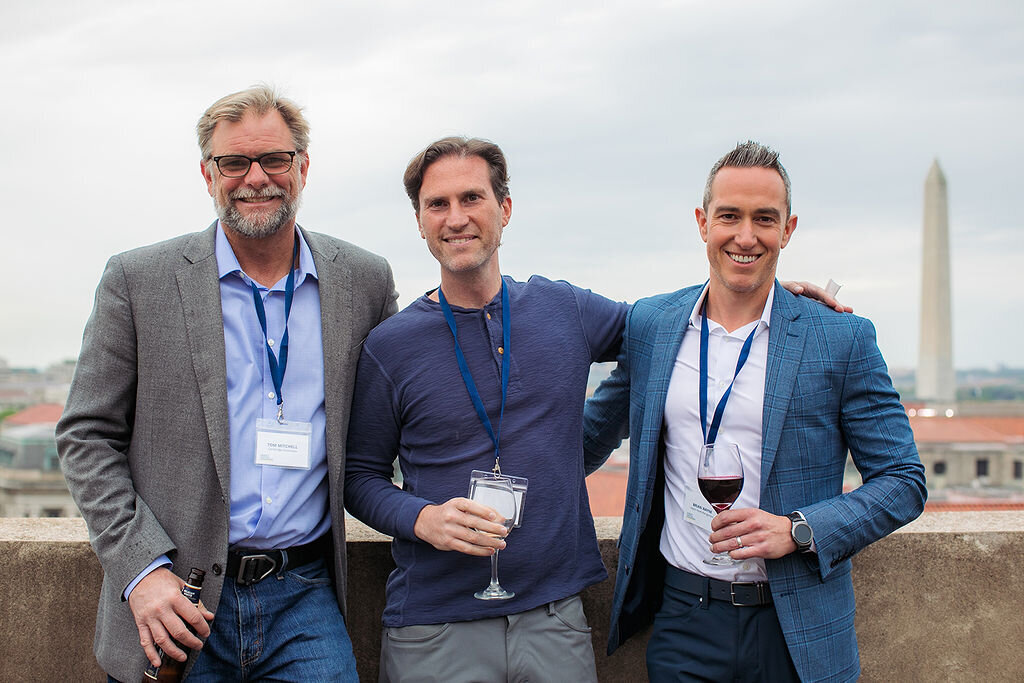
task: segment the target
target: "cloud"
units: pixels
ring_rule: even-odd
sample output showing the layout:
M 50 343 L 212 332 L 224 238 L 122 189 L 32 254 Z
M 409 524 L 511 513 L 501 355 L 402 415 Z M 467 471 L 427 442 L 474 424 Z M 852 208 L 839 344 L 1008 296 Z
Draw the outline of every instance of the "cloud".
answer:
M 755 138 L 778 148 L 791 175 L 800 228 L 779 265 L 782 277 L 844 282 L 843 298 L 876 322 L 883 351 L 892 365 L 914 365 L 916 353 L 922 189 L 927 168 L 937 156 L 949 179 L 956 365 L 1024 364 L 1018 342 L 1021 301 L 1015 273 L 1023 253 L 1019 218 L 1004 209 L 1019 192 L 1020 120 L 1024 119 L 1024 20 L 1021 3 L 987 1 L 965 6 L 903 0 L 829 3 L 684 2 L 448 3 L 443 6 L 398 1 L 345 3 L 189 2 L 162 5 L 126 0 L 119 2 L 9 3 L 0 10 L 0 63 L 9 104 L 0 112 L 10 163 L 0 167 L 0 181 L 7 210 L 0 267 L 9 290 L 29 292 L 0 302 L 1 355 L 15 364 L 41 365 L 75 353 L 103 263 L 112 253 L 204 227 L 214 215 L 198 170 L 194 125 L 203 109 L 223 94 L 264 80 L 304 104 L 313 127 L 310 175 L 300 222 L 385 254 L 393 264 L 404 304 L 437 282 L 437 268 L 418 237 L 399 177 L 410 157 L 432 139 L 452 133 L 485 136 L 501 144 L 510 158 L 514 211 L 501 256 L 504 269 L 520 278 L 539 271 L 627 300 L 703 280 L 707 270 L 692 216 L 710 164 L 740 139 Z

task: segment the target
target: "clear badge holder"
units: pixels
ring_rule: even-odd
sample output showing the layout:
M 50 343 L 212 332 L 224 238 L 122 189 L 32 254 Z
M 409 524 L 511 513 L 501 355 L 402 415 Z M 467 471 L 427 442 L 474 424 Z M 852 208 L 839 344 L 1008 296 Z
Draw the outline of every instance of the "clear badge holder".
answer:
M 526 494 L 528 486 L 528 479 L 502 474 L 496 474 L 492 471 L 474 470 L 471 473 L 470 488 L 468 498 L 474 499 L 474 490 L 479 482 L 485 482 L 491 480 L 505 480 L 511 485 L 515 500 L 516 508 L 514 522 L 512 528 L 519 528 L 521 523 Z
M 256 426 L 255 465 L 267 465 L 292 469 L 309 469 L 312 428 L 311 422 L 290 422 L 277 419 L 269 419 L 257 418 Z

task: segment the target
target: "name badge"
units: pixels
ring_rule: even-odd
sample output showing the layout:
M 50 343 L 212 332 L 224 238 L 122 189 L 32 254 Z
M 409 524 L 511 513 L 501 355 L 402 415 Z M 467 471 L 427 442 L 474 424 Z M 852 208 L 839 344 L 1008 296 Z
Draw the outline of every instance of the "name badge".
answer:
M 711 521 L 717 513 L 714 510 L 699 491 L 690 487 L 686 487 L 683 507 L 684 511 L 684 518 L 686 522 L 693 524 L 710 533 L 712 531 L 711 526 Z
M 312 431 L 311 422 L 287 422 L 281 423 L 275 419 L 257 419 L 255 458 L 255 464 L 294 469 L 310 469 L 311 450 L 310 443 Z

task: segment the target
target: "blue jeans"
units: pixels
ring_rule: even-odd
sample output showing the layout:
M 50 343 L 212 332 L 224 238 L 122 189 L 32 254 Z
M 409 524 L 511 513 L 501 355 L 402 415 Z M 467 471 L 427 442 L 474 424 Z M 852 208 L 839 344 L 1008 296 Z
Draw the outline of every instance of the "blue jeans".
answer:
M 319 560 L 303 566 L 289 569 L 250 586 L 243 586 L 230 579 L 226 580 L 211 628 L 211 633 L 188 677 L 187 681 L 237 681 L 260 680 L 287 681 L 358 681 L 352 647 L 325 561 Z

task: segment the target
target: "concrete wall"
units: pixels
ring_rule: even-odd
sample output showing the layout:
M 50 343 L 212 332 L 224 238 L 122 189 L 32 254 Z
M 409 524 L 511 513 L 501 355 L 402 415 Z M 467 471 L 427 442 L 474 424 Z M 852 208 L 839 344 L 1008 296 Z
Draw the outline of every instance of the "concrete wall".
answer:
M 910 526 L 873 545 L 854 558 L 854 578 L 858 601 L 857 620 L 864 681 L 1024 681 L 1024 512 L 964 513 L 928 513 Z M 104 680 L 91 651 L 100 568 L 91 550 L 81 519 L 0 519 L 0 681 L 71 680 Z M 385 538 L 350 521 L 350 628 L 363 680 L 376 680 L 384 580 L 392 565 Z M 643 639 L 634 638 L 609 658 L 604 655 L 612 579 L 585 591 L 584 602 L 593 630 L 601 681 L 643 681 Z M 615 574 L 618 518 L 598 519 L 602 553 L 610 573 Z

